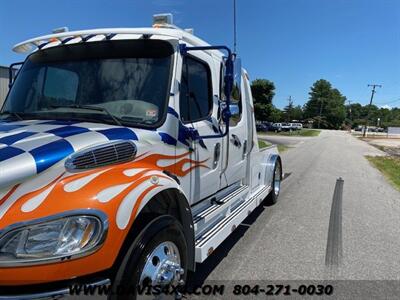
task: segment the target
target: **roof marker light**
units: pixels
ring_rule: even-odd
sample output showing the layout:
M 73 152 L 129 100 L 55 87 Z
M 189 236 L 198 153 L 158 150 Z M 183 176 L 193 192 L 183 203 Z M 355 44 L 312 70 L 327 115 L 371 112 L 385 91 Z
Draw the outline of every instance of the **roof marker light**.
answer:
M 187 28 L 183 30 L 185 30 L 185 31 L 191 34 L 194 34 L 194 29 L 192 28 Z
M 157 14 L 153 15 L 153 27 L 157 27 L 164 26 L 173 25 L 173 15 L 170 13 L 165 13 L 163 14 Z
M 56 28 L 52 30 L 52 33 L 56 34 L 59 33 L 67 32 L 69 31 L 68 27 L 59 27 L 61 28 Z

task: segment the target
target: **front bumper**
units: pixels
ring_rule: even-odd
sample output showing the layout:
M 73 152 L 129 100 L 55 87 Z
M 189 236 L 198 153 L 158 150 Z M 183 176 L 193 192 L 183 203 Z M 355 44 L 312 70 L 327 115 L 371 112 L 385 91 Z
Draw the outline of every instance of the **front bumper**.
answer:
M 54 288 L 52 289 L 50 285 L 45 286 L 41 286 L 37 288 L 32 288 L 25 293 L 21 294 L 14 292 L 3 292 L 3 291 L 0 285 L 0 300 L 8 300 L 41 299 L 58 299 L 62 298 L 64 299 L 70 297 L 76 299 L 76 297 L 82 297 L 91 296 L 96 298 L 94 299 L 107 299 L 106 295 L 101 296 L 96 294 L 85 294 L 82 288 L 80 295 L 76 294 L 72 295 L 71 290 L 69 286 L 79 286 L 79 285 L 87 287 L 91 286 L 92 287 L 107 286 L 111 284 L 110 279 L 100 279 L 95 281 L 82 284 L 76 283 L 72 283 L 63 287 Z M 25 287 L 21 286 L 16 286 L 11 289 L 25 292 Z

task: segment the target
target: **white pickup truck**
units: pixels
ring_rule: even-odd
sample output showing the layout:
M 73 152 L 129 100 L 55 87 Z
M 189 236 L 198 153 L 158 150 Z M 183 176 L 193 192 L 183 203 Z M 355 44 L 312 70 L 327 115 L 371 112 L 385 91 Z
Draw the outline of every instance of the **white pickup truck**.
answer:
M 196 264 L 204 261 L 258 205 L 265 201 L 276 203 L 279 194 L 282 175 L 282 162 L 275 146 L 260 150 L 256 133 L 253 104 L 248 73 L 240 67 L 240 60 L 226 46 L 211 46 L 191 33 L 172 26 L 169 16 L 158 16 L 152 28 L 117 28 L 60 32 L 27 40 L 15 46 L 15 52 L 31 52 L 24 61 L 15 79 L 10 82 L 11 88 L 0 114 L 0 296 L 20 299 L 57 296 L 68 292 L 67 286 L 74 282 L 94 285 L 128 286 L 184 284 L 188 271 L 195 271 Z

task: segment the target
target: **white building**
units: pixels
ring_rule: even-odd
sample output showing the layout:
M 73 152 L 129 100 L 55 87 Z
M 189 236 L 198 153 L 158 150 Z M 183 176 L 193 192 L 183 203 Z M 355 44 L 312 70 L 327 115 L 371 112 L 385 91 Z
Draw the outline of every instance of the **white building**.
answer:
M 0 107 L 1 107 L 8 92 L 9 76 L 9 68 L 5 66 L 0 66 Z

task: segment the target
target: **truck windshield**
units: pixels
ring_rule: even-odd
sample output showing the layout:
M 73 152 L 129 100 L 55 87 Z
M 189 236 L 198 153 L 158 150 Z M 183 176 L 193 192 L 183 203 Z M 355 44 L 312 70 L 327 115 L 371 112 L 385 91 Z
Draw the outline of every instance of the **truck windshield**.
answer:
M 29 56 L 19 72 L 2 109 L 3 117 L 18 117 L 24 119 L 78 120 L 128 125 L 156 126 L 161 123 L 166 112 L 167 102 L 169 94 L 172 60 L 174 50 L 169 42 L 157 40 L 139 39 L 141 40 L 129 40 L 90 42 L 60 46 L 39 51 Z

